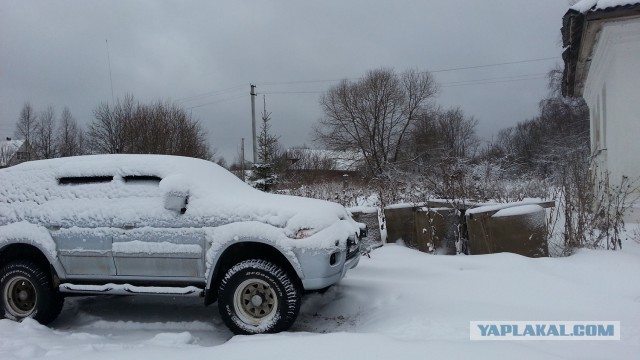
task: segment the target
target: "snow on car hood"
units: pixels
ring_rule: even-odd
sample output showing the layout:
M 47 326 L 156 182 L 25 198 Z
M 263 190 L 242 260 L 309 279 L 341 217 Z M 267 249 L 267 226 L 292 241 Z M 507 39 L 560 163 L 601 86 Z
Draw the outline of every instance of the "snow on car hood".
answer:
M 266 194 L 256 190 L 249 197 L 218 196 L 211 195 L 207 196 L 189 198 L 189 216 L 204 219 L 211 217 L 219 222 L 227 223 L 234 222 L 257 221 L 284 229 L 288 237 L 294 237 L 302 231 L 306 237 L 326 228 L 338 221 L 350 219 L 345 209 L 340 205 L 324 201 L 283 195 Z
M 195 177 L 187 177 L 182 174 L 169 175 L 160 182 L 160 188 L 167 193 L 181 193 L 188 192 L 189 198 L 188 209 L 186 215 L 205 222 L 223 223 L 257 221 L 284 229 L 287 236 L 291 237 L 300 236 L 300 231 L 304 231 L 304 237 L 309 236 L 341 220 L 352 221 L 355 233 L 359 229 L 344 207 L 336 203 L 321 200 L 276 194 L 265 193 L 255 189 L 241 181 L 236 177 L 223 169 L 213 168 L 206 168 L 207 174 Z
M 359 225 L 352 220 L 343 206 L 326 201 L 283 195 L 264 193 L 251 187 L 226 170 L 211 162 L 199 159 L 160 155 L 120 155 L 94 155 L 27 162 L 10 168 L 0 170 L 0 223 L 5 223 L 26 220 L 47 224 L 93 227 L 133 224 L 137 226 L 175 226 L 176 222 L 183 226 L 219 226 L 236 222 L 260 222 L 282 229 L 287 237 L 292 238 L 302 235 L 308 237 L 342 220 L 351 225 L 353 233 L 359 231 Z M 182 214 L 164 209 L 164 198 L 167 193 L 188 195 L 187 212 Z M 88 177 L 93 176 L 114 176 L 113 180 L 106 183 L 79 185 L 59 185 L 59 179 L 66 177 Z M 134 186 L 125 182 L 123 177 L 132 176 L 155 176 L 163 179 L 159 185 Z M 135 198 L 135 202 L 127 200 Z

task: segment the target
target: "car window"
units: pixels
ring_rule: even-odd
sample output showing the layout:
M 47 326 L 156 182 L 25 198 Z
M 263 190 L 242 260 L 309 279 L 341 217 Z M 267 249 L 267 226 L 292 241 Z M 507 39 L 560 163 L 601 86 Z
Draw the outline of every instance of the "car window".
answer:
M 107 183 L 113 181 L 113 176 L 82 176 L 80 177 L 62 177 L 58 179 L 59 185 L 79 185 L 86 184 Z
M 154 185 L 158 185 L 161 180 L 161 178 L 157 176 L 153 175 L 128 175 L 122 177 L 123 181 L 128 184 L 135 184 Z

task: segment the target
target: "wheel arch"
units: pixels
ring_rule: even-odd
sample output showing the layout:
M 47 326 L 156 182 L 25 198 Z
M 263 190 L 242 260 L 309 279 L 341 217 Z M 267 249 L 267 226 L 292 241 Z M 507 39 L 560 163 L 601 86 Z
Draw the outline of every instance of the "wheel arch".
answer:
M 15 260 L 26 261 L 32 262 L 44 269 L 49 271 L 52 278 L 57 277 L 61 270 L 56 264 L 55 259 L 51 259 L 47 251 L 41 249 L 38 245 L 27 242 L 16 241 L 5 245 L 0 248 L 0 264 L 3 266 Z
M 219 251 L 213 262 L 215 265 L 207 280 L 207 287 L 205 293 L 205 305 L 209 305 L 213 303 L 217 300 L 217 290 L 224 274 L 234 265 L 242 261 L 252 259 L 258 259 L 271 261 L 280 266 L 286 271 L 292 275 L 294 281 L 299 288 L 303 288 L 301 279 L 305 277 L 302 270 L 295 255 L 283 251 L 272 243 L 254 239 L 247 239 L 245 240 L 231 243 L 223 250 Z

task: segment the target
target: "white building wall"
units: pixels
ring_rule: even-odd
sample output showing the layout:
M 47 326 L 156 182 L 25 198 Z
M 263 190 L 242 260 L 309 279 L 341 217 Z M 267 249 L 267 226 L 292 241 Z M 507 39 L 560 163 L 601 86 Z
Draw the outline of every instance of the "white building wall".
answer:
M 618 185 L 624 176 L 636 181 L 636 186 L 640 186 L 640 18 L 630 20 L 605 23 L 595 46 L 589 71 L 585 84 L 584 97 L 590 107 L 591 121 L 591 139 L 592 149 L 597 166 L 596 171 L 609 171 L 611 185 Z M 640 222 L 640 206 L 627 219 L 636 222 Z M 636 190 L 635 196 L 640 195 L 640 191 Z

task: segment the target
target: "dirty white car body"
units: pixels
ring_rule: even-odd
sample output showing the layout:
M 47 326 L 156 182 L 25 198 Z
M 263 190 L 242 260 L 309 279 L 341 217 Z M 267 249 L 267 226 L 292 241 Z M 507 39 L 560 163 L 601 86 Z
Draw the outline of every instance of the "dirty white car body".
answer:
M 4 316 L 18 320 L 28 316 L 45 323 L 54 320 L 61 309 L 64 293 L 87 294 L 165 294 L 175 296 L 202 296 L 206 305 L 217 301 L 223 320 L 236 334 L 285 331 L 295 321 L 303 291 L 326 288 L 339 281 L 360 260 L 358 237 L 366 233 L 362 225 L 353 221 L 343 206 L 329 202 L 260 192 L 243 183 L 228 171 L 210 162 L 191 158 L 155 155 L 96 155 L 28 162 L 0 171 L 0 282 Z

